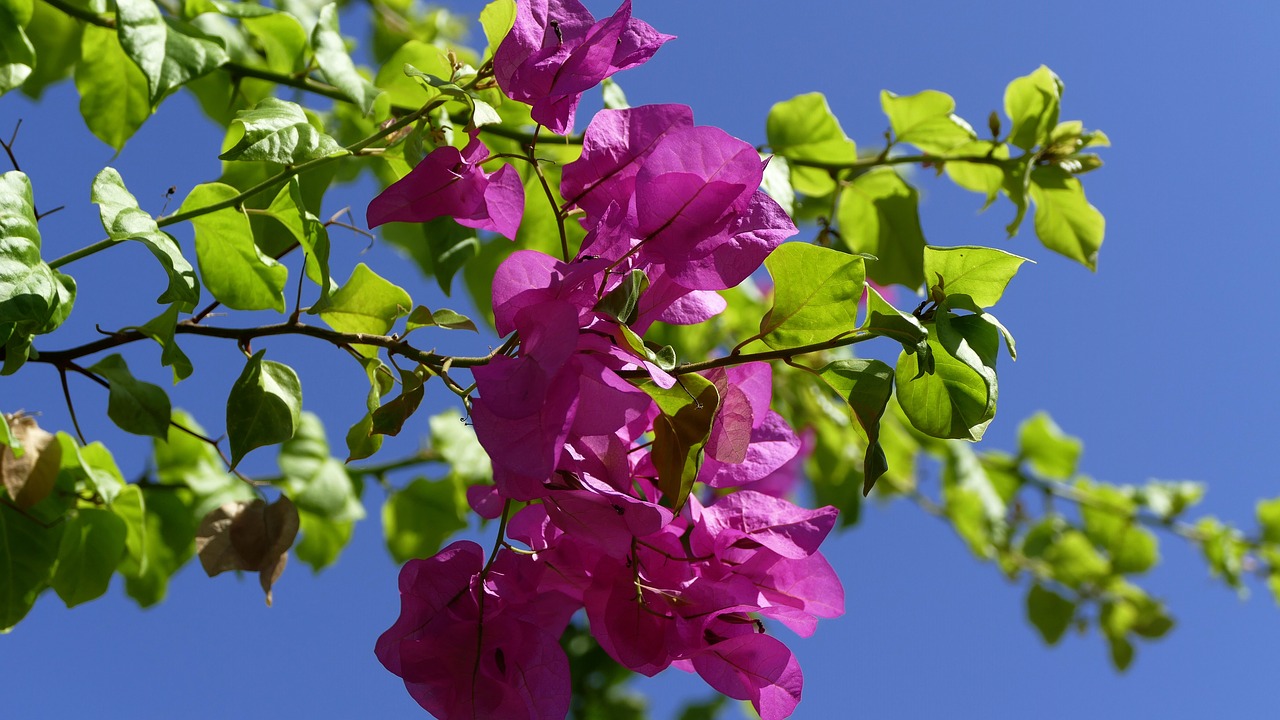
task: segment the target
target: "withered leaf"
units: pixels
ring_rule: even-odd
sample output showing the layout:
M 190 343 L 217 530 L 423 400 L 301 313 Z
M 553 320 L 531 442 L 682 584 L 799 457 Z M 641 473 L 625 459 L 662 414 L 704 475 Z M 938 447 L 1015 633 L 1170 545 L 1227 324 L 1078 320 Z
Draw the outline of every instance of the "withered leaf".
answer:
M 40 428 L 30 415 L 5 416 L 2 420 L 8 423 L 10 435 L 20 443 L 23 450 L 22 456 L 18 458 L 10 447 L 5 446 L 0 454 L 0 474 L 10 497 L 18 508 L 25 510 L 45 499 L 53 490 L 61 464 L 61 447 L 54 435 Z
M 201 522 L 195 540 L 197 554 L 206 573 L 211 577 L 229 570 L 258 571 L 268 606 L 272 601 L 271 587 L 282 573 L 286 564 L 288 549 L 294 544 L 299 528 L 299 517 L 295 505 L 284 495 L 269 505 L 260 499 L 227 503 L 208 513 Z

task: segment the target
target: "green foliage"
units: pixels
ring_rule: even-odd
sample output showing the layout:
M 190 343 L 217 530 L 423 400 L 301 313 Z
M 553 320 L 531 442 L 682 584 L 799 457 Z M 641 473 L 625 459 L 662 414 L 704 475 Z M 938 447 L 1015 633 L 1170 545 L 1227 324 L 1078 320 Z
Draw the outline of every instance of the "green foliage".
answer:
M 654 400 L 661 414 L 654 422 L 654 437 L 651 457 L 658 474 L 658 489 L 663 493 L 663 501 L 677 511 L 683 507 L 692 489 L 702 461 L 702 450 L 708 440 L 720 399 L 714 384 L 700 375 L 691 374 L 683 376 L 672 388 L 663 388 L 649 379 L 640 385 Z
M 147 78 L 122 47 L 115 32 L 100 27 L 88 26 L 83 29 L 81 44 L 81 60 L 75 66 L 75 82 L 80 95 L 80 111 L 91 133 L 118 152 L 149 117 L 152 111 Z
M 283 291 L 288 275 L 288 269 L 264 254 L 255 243 L 250 223 L 244 212 L 231 206 L 239 192 L 233 187 L 220 183 L 206 183 L 193 188 L 184 201 L 179 213 L 221 204 L 222 209 L 202 214 L 192 219 L 195 235 L 195 246 L 201 276 L 206 287 L 218 301 L 232 309 L 245 310 L 272 309 L 282 313 L 285 308 Z
M 210 72 L 227 61 L 228 57 L 222 46 L 193 27 L 174 19 L 166 20 L 155 3 L 150 0 L 116 0 L 116 15 L 120 45 L 146 78 L 150 103 L 154 107 L 171 91 L 192 79 Z
M 114 241 L 135 240 L 146 246 L 161 264 L 168 277 L 168 286 L 158 299 L 158 303 L 175 303 L 189 311 L 199 301 L 200 293 L 194 269 L 184 257 L 173 238 L 160 230 L 155 220 L 138 206 L 136 198 L 127 190 L 119 173 L 114 168 L 103 168 L 94 181 L 90 200 L 99 205 L 99 214 L 109 238 Z
M 252 109 L 239 113 L 232 126 L 231 147 L 219 156 L 222 160 L 261 161 L 292 165 L 345 152 L 335 140 L 312 125 L 299 105 L 274 98 L 265 98 Z
M 864 281 L 863 259 L 823 247 L 799 243 L 782 244 L 764 262 L 775 284 L 775 306 L 761 319 L 759 337 L 773 349 L 787 349 L 828 341 L 853 330 L 856 326 L 857 304 L 862 292 Z
M 891 168 L 881 168 L 859 175 L 840 191 L 837 217 L 842 237 L 851 252 L 868 254 L 876 258 L 868 265 L 867 274 L 870 279 L 882 285 L 899 284 L 915 288 L 927 279 L 921 267 L 921 256 L 925 243 L 918 216 L 919 193 Z
M 157 386 L 137 379 L 132 375 L 123 357 L 113 353 L 89 368 L 107 380 L 110 391 L 107 414 L 116 425 L 127 432 L 163 438 L 167 436 L 171 407 L 169 399 L 164 390 Z
M 233 467 L 248 452 L 254 448 L 281 443 L 293 437 L 299 424 L 302 398 L 300 384 L 296 373 L 286 365 L 264 359 L 265 350 L 260 350 L 250 358 L 240 376 L 232 387 L 227 404 L 227 432 Z

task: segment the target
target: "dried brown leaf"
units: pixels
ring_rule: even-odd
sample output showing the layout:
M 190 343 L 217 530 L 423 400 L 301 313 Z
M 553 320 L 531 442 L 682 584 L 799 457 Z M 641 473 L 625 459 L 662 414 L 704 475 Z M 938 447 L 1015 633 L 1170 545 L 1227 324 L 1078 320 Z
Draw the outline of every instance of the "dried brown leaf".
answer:
M 272 600 L 271 588 L 282 573 L 287 562 L 288 550 L 295 541 L 299 528 L 299 517 L 296 508 L 288 498 L 283 495 L 269 505 L 260 499 L 249 502 L 240 501 L 225 504 L 210 512 L 202 521 L 196 537 L 197 553 L 206 572 L 211 577 L 228 570 L 258 571 L 268 606 Z
M 23 455 L 17 458 L 10 447 L 5 446 L 0 454 L 0 475 L 3 479 L 3 483 L 15 505 L 22 509 L 30 508 L 48 496 L 54 488 L 61 465 L 61 446 L 54 435 L 38 427 L 34 417 L 19 415 L 6 417 L 2 420 L 8 422 L 10 434 L 22 445 Z

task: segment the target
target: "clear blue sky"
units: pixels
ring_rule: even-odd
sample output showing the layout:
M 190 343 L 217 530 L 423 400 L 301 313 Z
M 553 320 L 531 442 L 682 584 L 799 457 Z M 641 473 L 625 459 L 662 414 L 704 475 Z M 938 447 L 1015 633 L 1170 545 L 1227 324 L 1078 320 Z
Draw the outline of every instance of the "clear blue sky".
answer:
M 924 233 L 936 245 L 993 244 L 1041 261 L 1023 269 L 1000 305 L 1000 317 L 1018 336 L 1020 360 L 1001 364 L 1001 408 L 988 436 L 990 446 L 1010 448 L 1020 420 L 1041 407 L 1087 443 L 1083 471 L 1112 482 L 1138 483 L 1150 478 L 1205 480 L 1211 489 L 1202 511 L 1248 524 L 1257 498 L 1280 495 L 1272 460 L 1280 379 L 1271 367 L 1278 344 L 1270 325 L 1275 266 L 1275 158 L 1280 157 L 1277 27 L 1280 11 L 1274 3 L 1142 3 L 762 2 L 758 0 L 636 1 L 635 14 L 678 38 L 645 67 L 618 77 L 632 103 L 679 102 L 693 105 L 697 120 L 759 143 L 769 105 L 802 92 L 824 91 L 849 135 L 874 145 L 886 126 L 877 99 L 882 88 L 905 94 L 932 87 L 953 94 L 961 114 L 980 127 L 1009 80 L 1046 63 L 1067 82 L 1063 116 L 1106 131 L 1116 147 L 1103 152 L 1108 166 L 1084 178 L 1089 198 L 1108 218 L 1097 274 L 1041 251 L 1030 230 L 1006 245 L 1002 230 L 1010 210 L 1001 204 L 978 216 L 979 198 L 922 175 Z M 1275 705 L 1270 690 L 1280 659 L 1280 613 L 1260 585 L 1248 603 L 1209 579 L 1194 549 L 1171 538 L 1146 586 L 1168 601 L 1179 624 L 1166 640 L 1142 646 L 1128 675 L 1116 676 L 1098 636 L 1072 637 L 1048 650 L 1023 618 L 1023 588 L 976 561 L 943 524 L 904 504 L 867 508 L 862 526 L 829 541 L 825 550 L 847 585 L 848 615 L 791 644 L 805 669 L 807 687 L 795 718 L 1261 717 Z M 69 611 L 50 593 L 0 646 L 0 691 L 8 718 L 59 718 L 91 712 L 95 717 L 415 717 L 418 708 L 372 655 L 373 640 L 397 615 L 396 569 L 382 548 L 375 490 L 372 513 L 337 566 L 314 578 L 300 562 L 285 572 L 268 610 L 253 579 L 208 578 L 193 564 L 177 575 L 165 604 L 144 613 L 115 586 L 100 600 Z M 216 179 L 217 135 L 184 94 L 171 98 L 117 158 L 83 129 L 70 83 L 54 88 L 38 108 L 13 93 L 0 100 L 0 136 L 23 117 L 18 149 L 41 207 L 69 206 L 41 223 L 50 257 L 102 237 L 88 194 L 92 177 L 107 163 L 118 168 L 145 208 L 158 212 L 166 188 Z M 160 281 L 142 247 L 123 247 L 71 267 L 82 289 L 70 326 L 51 345 L 72 345 L 120 308 L 149 319 Z M 322 414 L 335 440 L 360 411 L 364 381 L 343 358 L 314 358 L 308 342 L 281 339 L 270 344 L 273 357 L 300 364 L 306 406 Z M 240 367 L 235 349 L 190 342 L 198 376 L 173 389 L 174 403 L 195 411 L 217 433 L 221 401 Z M 36 367 L 0 382 L 0 409 L 41 410 L 47 427 L 69 427 L 52 369 Z M 338 268 L 363 260 L 405 285 L 419 302 L 435 302 L 433 286 L 379 244 L 362 257 L 363 239 L 338 235 Z M 85 433 L 108 442 L 127 475 L 142 471 L 147 444 L 91 419 Z M 82 420 L 104 415 L 105 397 L 95 386 L 72 379 Z M 330 195 L 331 210 L 350 204 L 360 217 L 373 189 L 363 184 Z M 655 719 L 669 712 L 672 688 L 702 694 L 699 681 L 681 677 L 661 683 Z M 149 347 L 133 351 L 137 368 L 156 360 Z M 481 2 L 454 2 L 458 12 L 478 13 Z M 592 2 L 596 15 L 613 11 L 609 2 Z

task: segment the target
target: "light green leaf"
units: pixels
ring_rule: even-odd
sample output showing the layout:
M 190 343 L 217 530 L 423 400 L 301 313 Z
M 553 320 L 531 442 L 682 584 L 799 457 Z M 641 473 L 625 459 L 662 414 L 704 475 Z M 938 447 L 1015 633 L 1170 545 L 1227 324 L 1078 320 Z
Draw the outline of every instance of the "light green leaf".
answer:
M 310 160 L 347 153 L 339 143 L 321 130 L 314 127 L 298 104 L 273 98 L 264 99 L 251 109 L 239 112 L 229 132 L 231 147 L 218 157 L 225 161 L 263 161 L 293 166 Z
M 649 280 L 643 271 L 638 269 L 632 269 L 619 285 L 599 299 L 592 310 L 605 314 L 620 324 L 628 324 L 634 321 L 636 317 L 640 297 L 649 288 Z
M 93 134 L 116 151 L 120 150 L 151 114 L 152 106 L 149 97 L 146 77 L 120 46 L 116 33 L 108 29 L 86 25 L 81 38 L 81 60 L 75 68 L 75 83 L 80 95 L 80 111 L 86 125 Z
M 929 154 L 941 154 L 972 141 L 976 140 L 976 134 L 969 124 L 954 114 L 955 106 L 954 100 L 948 95 L 939 91 L 927 90 L 908 96 L 899 96 L 884 89 L 880 94 L 882 108 L 888 118 L 897 142 L 910 143 Z
M 956 531 L 966 542 L 974 554 L 981 558 L 990 559 L 1008 535 L 1006 501 L 977 455 L 966 442 L 946 442 L 945 463 L 943 469 L 943 505 Z
M 143 607 L 151 607 L 165 598 L 170 577 L 194 555 L 194 538 L 197 527 L 197 517 L 188 491 L 176 488 L 144 489 L 146 538 L 145 549 L 145 560 L 139 570 L 125 574 L 125 592 Z
M 1084 534 L 1076 530 L 1067 530 L 1061 534 L 1053 544 L 1046 549 L 1043 556 L 1053 572 L 1053 579 L 1070 588 L 1077 589 L 1086 584 L 1096 584 L 1103 580 L 1110 572 L 1110 565 Z
M 1007 86 L 1004 98 L 1005 112 L 1012 122 L 1009 138 L 1010 143 L 1025 150 L 1030 150 L 1034 147 L 1045 143 L 1058 122 L 1060 101 L 1064 86 L 1061 80 L 1048 67 L 1042 66 L 1029 75 L 1015 79 Z
M 864 262 L 862 257 L 807 243 L 783 243 L 764 262 L 774 281 L 775 293 L 773 308 L 761 319 L 759 335 L 767 345 L 775 349 L 786 349 L 826 341 L 853 331 L 857 326 L 857 311 L 864 285 Z
M 34 48 L 38 62 L 22 86 L 22 91 L 34 99 L 39 99 L 47 87 L 68 77 L 80 58 L 82 22 L 44 2 L 34 2 L 31 21 L 26 25 L 26 33 Z
M 453 70 L 442 48 L 419 40 L 410 39 L 398 48 L 394 54 L 382 65 L 374 80 L 376 86 L 386 91 L 393 105 L 409 108 L 421 107 L 438 94 L 432 89 L 428 89 L 404 72 L 404 66 L 409 65 L 435 76 L 449 77 Z
M 1031 174 L 1030 196 L 1036 207 L 1034 221 L 1036 233 L 1044 246 L 1058 253 L 1083 264 L 1092 270 L 1096 270 L 1097 256 L 1105 231 L 1105 220 L 1102 214 L 1087 201 L 1080 181 L 1058 166 L 1036 167 Z
M 916 316 L 899 310 L 886 301 L 874 287 L 869 284 L 865 287 L 867 291 L 867 313 L 862 326 L 858 329 L 874 335 L 890 338 L 900 343 L 907 354 L 919 354 L 918 364 L 922 373 L 932 373 L 934 368 L 930 347 L 928 343 L 929 333 Z
M 774 105 L 767 116 L 766 125 L 767 142 L 774 153 L 793 160 L 841 164 L 857 161 L 856 145 L 845 133 L 830 108 L 824 95 L 820 93 L 807 93 Z M 830 193 L 836 186 L 828 170 L 805 167 L 793 162 L 791 180 L 796 190 L 807 195 L 820 196 Z
M 330 275 L 330 242 L 325 224 L 307 209 L 302 193 L 301 185 L 298 178 L 294 176 L 279 192 L 265 211 L 282 224 L 307 253 L 304 268 L 305 275 L 322 289 L 315 304 L 308 308 L 307 313 L 317 313 L 328 305 L 330 295 L 338 286 Z
M 108 510 L 82 508 L 72 515 L 62 536 L 58 556 L 58 562 L 51 584 L 59 596 L 69 608 L 100 597 L 107 589 L 111 578 L 124 555 L 127 532 L 126 522 Z
M 126 527 L 125 554 L 118 568 L 119 572 L 126 577 L 140 577 L 147 571 L 147 549 L 148 539 L 144 490 L 138 484 L 129 484 L 122 488 L 115 500 L 110 506 L 110 511 L 123 521 Z
M 516 2 L 512 0 L 493 0 L 484 7 L 480 13 L 479 18 L 488 44 L 487 49 L 487 55 L 491 56 L 515 24 L 516 12 Z
M 1091 483 L 1082 479 L 1075 484 L 1077 491 L 1090 500 L 1081 504 L 1080 510 L 1085 533 L 1096 546 L 1106 551 L 1111 560 L 1113 570 L 1119 573 L 1138 574 L 1150 569 L 1158 560 L 1158 543 L 1151 532 L 1137 524 L 1137 506 L 1131 495 L 1117 488 L 1102 484 Z
M 866 276 L 882 285 L 901 284 L 913 289 L 919 287 L 925 279 L 922 267 L 922 255 L 925 243 L 919 220 L 918 209 L 919 193 L 891 168 L 880 168 L 858 176 L 842 190 L 837 217 L 841 235 L 849 249 L 855 253 L 867 253 L 879 259 L 869 262 Z
M 62 450 L 61 468 L 71 479 L 78 491 L 86 490 L 100 496 L 108 505 L 112 504 L 126 485 L 125 481 L 110 451 L 100 442 L 94 442 L 79 448 L 75 440 L 63 431 L 56 434 Z
M 945 171 L 952 181 L 964 189 L 984 194 L 986 199 L 982 209 L 984 210 L 994 202 L 1003 186 L 1005 178 L 1005 171 L 1000 165 L 950 160 L 944 163 Z M 957 146 L 945 155 L 952 157 L 989 157 L 996 160 L 1007 160 L 1009 156 L 1008 146 L 1002 143 L 980 140 Z
M 35 218 L 31 185 L 27 176 L 19 171 L 11 171 L 0 175 L 0 325 L 15 323 L 33 332 L 48 321 L 55 311 L 60 300 L 60 285 L 53 271 L 40 258 L 41 241 Z
M 288 274 L 287 268 L 262 253 L 255 243 L 248 218 L 243 212 L 232 207 L 225 208 L 192 218 L 198 263 L 204 284 L 215 298 L 228 307 L 240 310 L 273 309 L 282 313 L 285 308 L 284 290 Z M 235 188 L 221 183 L 208 183 L 195 186 L 183 203 L 180 213 L 227 201 L 239 194 Z
M 385 364 L 376 357 L 358 357 L 371 387 L 366 397 L 366 412 L 363 418 L 350 428 L 345 438 L 348 451 L 347 462 L 370 457 L 380 449 L 384 436 L 372 433 L 372 413 L 379 408 L 381 397 L 389 392 L 394 385 L 394 378 Z
M 341 92 L 367 115 L 372 111 L 374 101 L 381 91 L 358 73 L 339 31 L 337 5 L 331 3 L 321 8 L 317 22 L 312 32 L 311 40 L 316 62 L 327 81 Z
M 939 338 L 931 335 L 928 340 L 934 364 L 934 374 L 922 374 L 918 361 L 920 354 L 901 353 L 897 365 L 895 379 L 899 404 L 914 427 L 931 437 L 979 440 L 995 414 L 995 400 L 997 393 L 993 373 L 989 376 L 979 372 L 954 354 L 980 358 L 993 357 L 1000 341 L 998 333 L 989 325 L 980 321 L 971 322 L 964 318 L 954 318 L 951 324 L 953 331 L 969 352 L 960 350 L 961 345 L 958 341 L 949 351 Z
M 265 56 L 268 68 L 276 73 L 293 74 L 304 67 L 308 48 L 307 32 L 297 18 L 286 12 L 279 12 L 259 17 L 248 17 L 241 20 L 241 25 L 257 42 Z
M 315 573 L 332 564 L 350 541 L 354 531 L 354 522 L 349 520 L 334 521 L 299 508 L 301 540 L 293 548 L 298 559 L 311 566 Z
M 154 0 L 117 0 L 117 25 L 120 45 L 146 77 L 151 106 L 156 106 L 168 92 L 192 79 L 208 73 L 229 60 L 222 46 L 191 26 L 173 20 L 166 22 Z
M 448 308 L 433 311 L 423 306 L 418 306 L 411 312 L 406 320 L 406 335 L 410 332 L 423 327 L 439 327 L 445 329 L 478 331 L 473 321 L 469 318 Z
M 621 86 L 611 78 L 606 78 L 601 82 L 602 99 L 605 109 L 627 109 L 630 107 L 625 94 Z
M 863 495 L 867 495 L 881 475 L 888 470 L 887 459 L 879 441 L 881 419 L 892 395 L 894 370 L 881 361 L 856 358 L 836 361 L 828 364 L 819 371 L 821 379 L 847 403 L 866 434 L 867 440 L 863 471 L 864 478 Z
M 238 464 L 245 454 L 255 448 L 284 442 L 293 436 L 300 420 L 302 395 L 299 381 L 295 372 L 286 365 L 264 359 L 265 350 L 261 350 L 249 359 L 242 373 L 234 384 L 228 397 L 226 425 L 233 465 Z
M 765 167 L 761 184 L 761 189 L 766 193 L 790 216 L 794 216 L 796 196 L 791 183 L 791 168 L 785 157 L 774 155 L 770 156 L 762 155 L 762 159 L 767 162 Z
M 701 465 L 703 454 L 719 404 L 719 396 L 714 384 L 701 376 L 691 373 L 681 377 L 676 385 L 666 390 L 647 380 L 639 386 L 654 399 L 661 413 L 654 421 L 651 458 L 658 473 L 658 488 L 663 495 L 662 503 L 677 512 L 683 507 L 691 491 Z
M 31 15 L 31 4 L 12 0 L 0 0 L 0 95 L 22 85 L 31 74 L 36 64 L 35 49 L 24 31 L 23 27 Z M 25 6 L 25 18 L 19 18 L 20 6 Z
M 181 249 L 173 238 L 160 230 L 155 220 L 138 206 L 136 199 L 126 188 L 122 178 L 114 168 L 107 167 L 100 171 L 93 183 L 91 201 L 98 204 L 101 221 L 109 237 L 114 241 L 135 240 L 145 245 L 160 263 L 168 277 L 168 286 L 156 301 L 162 304 L 177 303 L 189 311 L 199 301 L 200 290 L 194 269 L 182 254 Z
M 153 319 L 135 329 L 159 344 L 162 349 L 161 360 L 162 366 L 172 368 L 174 384 L 189 377 L 193 371 L 193 364 L 176 342 L 175 334 L 179 310 L 178 305 L 174 304 Z
M 1075 475 L 1079 459 L 1083 450 L 1083 444 L 1079 439 L 1065 434 L 1061 430 L 1046 412 L 1037 413 L 1021 424 L 1019 431 L 1019 455 L 1028 462 L 1036 473 L 1050 479 L 1067 480 Z
M 464 486 L 492 481 L 492 466 L 488 454 L 480 444 L 472 427 L 465 422 L 465 414 L 459 409 L 442 411 L 428 420 L 432 449 L 439 453 L 450 466 L 450 474 L 460 479 Z
M 207 437 L 207 433 L 191 416 L 179 410 L 174 410 L 167 438 L 153 442 L 153 462 L 159 482 L 168 485 L 179 485 L 189 487 L 200 496 L 210 496 L 218 493 L 230 485 L 241 482 L 226 471 L 216 451 L 211 445 L 196 437 L 192 433 Z
M 1272 544 L 1280 544 L 1280 498 L 1275 499 L 1258 501 L 1256 508 L 1256 514 L 1263 541 Z
M 1075 616 L 1075 603 L 1037 583 L 1031 587 L 1027 597 L 1027 617 L 1040 633 L 1046 644 L 1055 645 L 1062 637 L 1070 626 Z
M 7 503 L 0 503 L 0 632 L 6 632 L 26 616 L 40 593 L 51 581 L 57 560 L 62 535 L 67 523 L 58 523 L 46 528 Z
M 963 246 L 943 248 L 929 246 L 924 248 L 924 270 L 927 282 L 933 287 L 939 287 L 945 295 L 966 295 L 980 308 L 990 307 L 997 302 L 1022 263 L 1027 262 L 1025 258 L 993 248 L 974 246 Z
M 300 509 L 327 521 L 354 521 L 364 518 L 364 509 L 359 499 L 357 490 L 344 465 L 331 457 L 323 426 L 313 413 L 303 412 L 294 436 L 283 443 L 278 460 L 284 478 L 281 487 Z
M 469 510 L 464 500 L 460 505 L 455 487 L 448 481 L 431 481 L 420 478 L 389 496 L 382 510 L 382 520 L 387 547 L 395 562 L 402 563 L 414 558 L 425 558 L 435 554 L 452 534 L 465 528 Z
M 110 387 L 107 414 L 116 425 L 127 432 L 161 438 L 167 437 L 171 406 L 166 392 L 156 385 L 138 380 L 131 374 L 123 357 L 118 354 L 111 354 L 89 368 L 106 379 Z
M 384 336 L 401 316 L 408 314 L 413 305 L 407 292 L 376 274 L 361 262 L 356 267 L 347 282 L 331 295 L 329 304 L 319 315 L 332 329 L 345 333 L 364 333 Z M 357 350 L 363 353 L 376 354 L 378 348 L 369 346 L 357 346 Z

